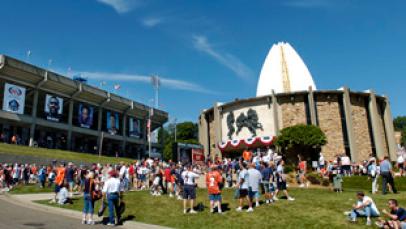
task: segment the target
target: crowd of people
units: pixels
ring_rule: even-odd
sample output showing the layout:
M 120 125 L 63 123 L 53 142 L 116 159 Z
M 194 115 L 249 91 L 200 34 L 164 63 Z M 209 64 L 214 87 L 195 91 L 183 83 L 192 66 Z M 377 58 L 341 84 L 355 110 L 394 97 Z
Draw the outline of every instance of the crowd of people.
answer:
M 0 189 L 9 190 L 16 186 L 32 183 L 37 183 L 41 188 L 54 187 L 55 196 L 52 202 L 62 205 L 72 203 L 72 197 L 77 194 L 83 194 L 84 207 L 82 224 L 94 224 L 95 202 L 101 200 L 101 209 L 97 212 L 99 216 L 103 215 L 104 210 L 108 208 L 109 215 L 108 224 L 113 225 L 120 223 L 125 204 L 123 199 L 124 193 L 131 190 L 135 191 L 148 190 L 152 196 L 166 195 L 170 198 L 176 198 L 183 201 L 183 214 L 196 214 L 195 204 L 197 184 L 206 186 L 210 203 L 210 212 L 223 214 L 222 204 L 223 200 L 222 193 L 223 188 L 235 188 L 234 197 L 238 203 L 237 211 L 242 211 L 246 201 L 248 207 L 247 212 L 253 212 L 255 207 L 259 207 L 262 199 L 265 204 L 271 204 L 279 199 L 279 194 L 283 193 L 286 200 L 292 201 L 296 200 L 288 193 L 288 175 L 286 171 L 285 160 L 270 147 L 261 152 L 245 150 L 242 157 L 234 159 L 225 158 L 200 164 L 184 164 L 149 158 L 142 160 L 136 160 L 131 163 L 107 164 L 75 165 L 71 163 L 58 163 L 54 162 L 50 165 L 22 164 L 0 164 Z M 353 164 L 347 155 L 338 155 L 334 161 L 324 161 L 324 155 L 320 153 L 318 161 L 310 163 L 303 157 L 299 155 L 295 169 L 297 175 L 296 179 L 300 188 L 309 187 L 310 183 L 307 174 L 311 172 L 331 179 L 337 191 L 342 191 L 342 176 L 364 175 L 368 176 L 372 183 L 372 194 L 378 192 L 377 176 L 383 177 L 382 193 L 386 195 L 388 185 L 393 193 L 397 192 L 394 182 L 395 174 L 391 163 L 387 157 L 380 161 L 373 157 L 363 163 Z M 366 196 L 362 193 L 358 193 L 357 197 L 359 201 L 348 214 L 351 221 L 355 221 L 357 217 L 364 216 L 368 218 L 367 222 L 370 224 L 370 217 L 379 216 L 379 212 L 371 198 Z M 388 228 L 404 228 L 403 210 L 395 210 L 400 209 L 396 200 L 390 200 L 390 213 L 381 212 L 393 220 L 385 221 L 377 221 L 380 226 Z M 405 175 L 403 171 L 405 160 L 398 159 L 399 176 Z M 399 152 L 399 158 L 406 156 L 404 150 Z M 308 164 L 313 165 L 309 169 Z

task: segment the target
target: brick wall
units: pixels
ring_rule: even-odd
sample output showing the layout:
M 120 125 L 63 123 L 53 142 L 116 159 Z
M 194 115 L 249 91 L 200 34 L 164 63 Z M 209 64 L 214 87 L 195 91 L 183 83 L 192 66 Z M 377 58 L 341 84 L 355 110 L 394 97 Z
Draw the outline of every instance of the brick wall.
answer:
M 332 160 L 338 154 L 345 153 L 344 136 L 342 126 L 342 120 L 341 115 L 338 95 L 332 94 L 329 95 L 324 94 L 320 95 L 315 95 L 317 116 L 320 129 L 324 132 L 327 138 L 328 142 L 322 149 L 323 154 L 327 160 Z
M 364 98 L 357 96 L 351 96 L 352 120 L 353 124 L 353 128 L 355 140 L 355 146 L 356 152 L 358 156 L 359 161 L 361 161 L 369 158 L 369 156 L 372 152 L 372 141 L 370 133 L 370 129 L 368 119 L 368 108 L 365 102 Z
M 293 97 L 288 96 L 286 97 L 282 97 L 278 98 L 278 102 L 280 105 L 280 110 L 282 114 L 280 116 L 282 120 L 282 128 L 283 128 L 299 124 L 307 124 L 306 109 L 304 99 L 306 98 L 303 96 L 295 96 L 293 101 L 290 99 Z

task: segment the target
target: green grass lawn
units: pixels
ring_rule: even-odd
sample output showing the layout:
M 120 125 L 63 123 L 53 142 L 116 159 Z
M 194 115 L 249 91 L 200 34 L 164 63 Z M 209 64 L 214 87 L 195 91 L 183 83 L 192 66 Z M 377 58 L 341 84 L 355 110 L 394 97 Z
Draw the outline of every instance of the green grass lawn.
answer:
M 355 200 L 355 192 L 351 191 L 337 194 L 326 189 L 291 189 L 289 193 L 297 199 L 293 203 L 286 200 L 280 200 L 276 204 L 266 205 L 256 208 L 254 213 L 236 212 L 237 203 L 233 198 L 233 190 L 225 190 L 223 194 L 224 203 L 227 207 L 224 215 L 211 214 L 207 207 L 209 203 L 206 189 L 199 189 L 198 194 L 197 203 L 203 203 L 205 207 L 204 211 L 196 215 L 184 215 L 182 202 L 166 196 L 154 197 L 145 191 L 141 192 L 133 192 L 126 194 L 125 201 L 127 205 L 124 217 L 134 217 L 134 220 L 145 223 L 168 226 L 175 228 L 268 228 L 369 228 L 365 226 L 365 220 L 361 219 L 357 224 L 352 224 L 347 222 L 343 212 L 350 209 Z M 373 197 L 377 204 L 379 209 L 385 208 L 388 198 L 397 198 L 402 206 L 406 206 L 406 195 L 403 193 L 396 195 L 374 195 Z M 78 198 L 73 205 L 63 207 L 80 211 L 83 206 L 83 200 Z M 99 207 L 100 203 L 96 203 L 96 211 Z M 41 203 L 47 204 L 47 201 L 41 201 Z
M 37 184 L 30 184 L 28 185 L 19 185 L 13 188 L 10 192 L 10 194 L 27 194 L 42 193 L 46 193 L 53 192 L 54 190 L 54 186 L 50 187 L 46 186 L 45 188 L 39 188 L 41 187 Z
M 130 162 L 134 159 L 124 158 L 120 158 L 101 156 L 84 153 L 82 153 L 60 150 L 54 149 L 36 148 L 24 146 L 15 145 L 0 143 L 0 154 L 13 154 L 36 157 L 54 159 L 59 161 L 63 160 L 64 161 L 74 161 L 88 163 L 118 163 L 121 161 Z

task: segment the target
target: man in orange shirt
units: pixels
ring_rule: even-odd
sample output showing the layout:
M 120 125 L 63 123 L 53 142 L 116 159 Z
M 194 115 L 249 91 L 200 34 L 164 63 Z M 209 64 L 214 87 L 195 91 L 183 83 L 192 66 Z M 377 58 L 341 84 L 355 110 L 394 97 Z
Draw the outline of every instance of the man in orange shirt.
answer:
M 245 149 L 243 153 L 243 157 L 244 161 L 249 162 L 251 162 L 252 157 L 252 153 L 248 148 L 246 149 Z
M 57 168 L 55 183 L 55 200 L 56 202 L 57 195 L 62 187 L 64 182 L 65 174 L 65 167 L 62 163 L 58 169 Z
M 223 178 L 220 173 L 217 169 L 218 169 L 216 165 L 212 165 L 210 170 L 206 175 L 206 183 L 209 195 L 211 213 L 214 213 L 214 208 L 217 203 L 218 209 L 218 213 L 222 214 L 221 203 L 222 200 L 220 186 L 223 182 Z

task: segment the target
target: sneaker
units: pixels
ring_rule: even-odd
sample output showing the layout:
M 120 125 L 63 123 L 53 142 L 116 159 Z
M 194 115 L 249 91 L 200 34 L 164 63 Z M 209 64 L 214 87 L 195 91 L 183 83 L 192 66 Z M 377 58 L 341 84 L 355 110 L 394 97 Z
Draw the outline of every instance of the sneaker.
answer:
M 299 186 L 300 188 L 304 188 L 306 186 L 304 184 L 300 184 Z
M 183 212 L 185 214 L 187 214 L 187 209 L 184 209 Z
M 197 214 L 197 212 L 192 209 L 191 211 L 190 209 L 190 214 Z
M 86 223 L 89 225 L 95 225 L 95 222 L 92 220 L 91 220 Z
M 288 197 L 287 200 L 290 201 L 294 201 L 295 199 L 291 197 Z
M 86 220 L 82 220 L 82 224 L 87 224 Z
M 306 182 L 306 188 L 309 188 L 311 183 L 310 182 Z
M 210 213 L 214 213 L 214 209 L 210 209 Z
M 367 223 L 366 224 L 367 226 L 371 226 L 372 224 L 371 219 L 367 219 Z
M 268 204 L 270 203 L 269 200 L 266 200 L 265 203 Z
M 241 212 L 242 211 L 242 207 L 238 207 L 236 210 L 237 212 Z
M 380 222 L 375 222 L 375 225 L 379 228 L 384 228 L 384 224 L 383 224 Z
M 177 200 L 183 200 L 183 199 L 180 195 L 179 197 L 178 195 Z
M 253 208 L 250 208 L 245 212 L 249 213 L 254 211 Z
M 278 201 L 279 200 L 276 196 L 274 197 L 273 198 L 274 201 Z
M 345 216 L 350 216 L 352 212 L 351 211 L 347 211 L 345 212 L 344 213 Z
M 171 194 L 168 196 L 171 198 L 174 196 Z
M 107 226 L 114 226 L 116 225 L 112 223 L 108 223 Z
M 259 207 L 260 206 L 259 202 L 256 202 L 256 207 Z

